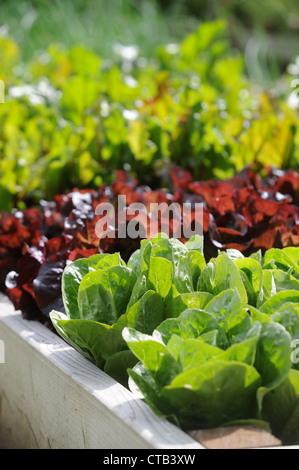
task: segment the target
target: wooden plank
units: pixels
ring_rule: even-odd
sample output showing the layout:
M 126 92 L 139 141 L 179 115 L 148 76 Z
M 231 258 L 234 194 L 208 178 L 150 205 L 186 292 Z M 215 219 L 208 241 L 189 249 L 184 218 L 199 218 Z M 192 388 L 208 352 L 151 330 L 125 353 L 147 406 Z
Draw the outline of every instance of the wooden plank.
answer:
M 158 418 L 145 403 L 135 398 L 129 391 L 91 363 L 67 344 L 59 337 L 37 322 L 31 322 L 23 319 L 20 313 L 16 312 L 7 298 L 0 293 L 0 337 L 5 347 L 5 362 L 0 364 L 0 448 L 19 448 L 34 449 L 38 448 L 69 449 L 83 448 L 88 449 L 202 449 L 202 445 L 166 420 Z

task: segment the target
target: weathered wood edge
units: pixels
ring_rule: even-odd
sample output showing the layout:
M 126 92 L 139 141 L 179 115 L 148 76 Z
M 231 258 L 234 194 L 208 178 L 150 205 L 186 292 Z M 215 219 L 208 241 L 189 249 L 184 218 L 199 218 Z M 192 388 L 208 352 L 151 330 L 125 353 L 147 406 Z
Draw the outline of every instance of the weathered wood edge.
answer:
M 203 449 L 204 447 L 168 421 L 157 417 L 143 401 L 134 398 L 130 391 L 125 388 L 91 363 L 52 332 L 39 323 L 23 319 L 20 313 L 15 311 L 8 298 L 0 293 L 0 338 L 5 344 L 5 362 L 0 364 L 0 446 L 24 447 L 81 448 L 142 448 L 165 449 L 175 448 L 186 449 Z M 18 437 L 13 436 L 15 426 L 18 427 Z M 73 428 L 81 425 L 82 430 Z

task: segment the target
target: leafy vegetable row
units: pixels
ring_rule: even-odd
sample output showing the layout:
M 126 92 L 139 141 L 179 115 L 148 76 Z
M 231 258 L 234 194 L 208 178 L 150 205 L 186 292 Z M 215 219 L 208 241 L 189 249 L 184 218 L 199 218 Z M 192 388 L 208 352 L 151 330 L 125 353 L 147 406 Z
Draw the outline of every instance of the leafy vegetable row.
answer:
M 161 233 L 151 240 L 143 240 L 126 264 L 118 253 L 97 255 L 70 263 L 63 272 L 62 289 L 65 313 L 53 310 L 49 316 L 58 333 L 71 345 L 109 374 L 144 399 L 157 414 L 172 420 L 185 429 L 212 427 L 251 420 L 269 428 L 286 442 L 299 438 L 297 430 L 295 436 L 293 426 L 298 416 L 299 370 L 299 358 L 293 342 L 299 339 L 299 248 L 268 249 L 263 257 L 259 251 L 246 258 L 239 250 L 230 249 L 220 253 L 207 263 L 203 255 L 203 238 L 196 235 L 185 243 Z
M 73 187 L 96 188 L 104 181 L 109 184 L 111 180 L 111 172 L 116 169 L 129 169 L 140 182 L 152 186 L 171 163 L 192 171 L 196 179 L 227 178 L 251 163 L 270 164 L 280 168 L 295 168 L 298 164 L 298 113 L 287 105 L 291 90 L 291 77 L 283 77 L 276 93 L 259 91 L 243 74 L 244 58 L 233 50 L 228 40 L 227 26 L 222 20 L 203 24 L 179 44 L 159 47 L 152 58 L 143 57 L 136 47 L 118 47 L 108 62 L 80 46 L 65 50 L 53 45 L 39 55 L 30 64 L 21 64 L 17 44 L 10 37 L 0 37 L 1 79 L 5 84 L 5 102 L 0 107 L 1 147 L 0 210 L 30 207 L 42 198 L 52 200 L 56 194 L 71 191 Z
M 52 202 L 41 201 L 39 207 L 13 213 L 2 213 L 0 219 L 0 268 L 2 286 L 6 278 L 7 292 L 17 309 L 21 309 L 26 316 L 47 321 L 49 313 L 52 309 L 62 309 L 61 294 L 61 276 L 64 268 L 68 262 L 102 252 L 119 252 L 126 261 L 139 246 L 140 240 L 115 238 L 98 240 L 95 229 L 99 216 L 95 215 L 96 206 L 102 202 L 109 202 L 115 206 L 119 195 L 126 195 L 128 205 L 134 202 L 142 202 L 150 211 L 150 203 L 202 203 L 204 207 L 203 219 L 204 255 L 207 261 L 217 254 L 218 249 L 236 248 L 246 256 L 259 249 L 263 251 L 273 247 L 299 246 L 299 181 L 297 172 L 289 171 L 262 169 L 266 177 L 262 178 L 252 169 L 247 169 L 224 181 L 212 180 L 204 182 L 195 180 L 189 172 L 176 167 L 170 170 L 170 179 L 165 184 L 165 189 L 156 189 L 141 185 L 128 173 L 119 171 L 111 185 L 103 185 L 97 190 L 75 190 L 66 194 L 57 195 Z M 128 222 L 131 216 L 126 216 Z

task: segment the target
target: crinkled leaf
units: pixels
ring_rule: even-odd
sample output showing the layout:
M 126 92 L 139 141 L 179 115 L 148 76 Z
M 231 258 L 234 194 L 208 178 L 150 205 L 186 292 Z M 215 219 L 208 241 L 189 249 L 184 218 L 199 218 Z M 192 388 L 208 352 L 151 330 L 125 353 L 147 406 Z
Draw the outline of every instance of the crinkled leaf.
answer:
M 227 289 L 232 288 L 237 289 L 243 303 L 247 303 L 248 300 L 246 290 L 243 283 L 241 275 L 234 262 L 230 259 L 226 253 L 220 253 L 217 257 L 211 260 L 206 266 L 202 272 L 197 285 L 197 290 L 211 293 L 216 295 Z
M 148 282 L 149 286 L 155 290 L 159 294 L 164 298 L 166 297 L 171 288 L 172 282 L 173 270 L 172 263 L 168 259 L 160 257 L 151 257 L 149 266 L 148 275 Z

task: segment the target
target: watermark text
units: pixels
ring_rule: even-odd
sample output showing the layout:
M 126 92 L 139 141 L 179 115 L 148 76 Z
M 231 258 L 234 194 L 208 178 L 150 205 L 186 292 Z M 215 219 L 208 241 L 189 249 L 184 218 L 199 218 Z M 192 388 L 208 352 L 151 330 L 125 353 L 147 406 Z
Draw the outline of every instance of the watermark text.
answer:
M 129 238 L 133 239 L 142 238 L 153 238 L 157 233 L 162 232 L 171 237 L 180 239 L 184 238 L 189 239 L 196 234 L 203 235 L 203 203 L 174 203 L 169 204 L 165 202 L 157 203 L 151 203 L 147 206 L 142 203 L 137 202 L 127 205 L 125 195 L 118 196 L 117 206 L 107 202 L 101 203 L 96 207 L 95 214 L 101 216 L 96 225 L 96 234 L 98 238 Z

